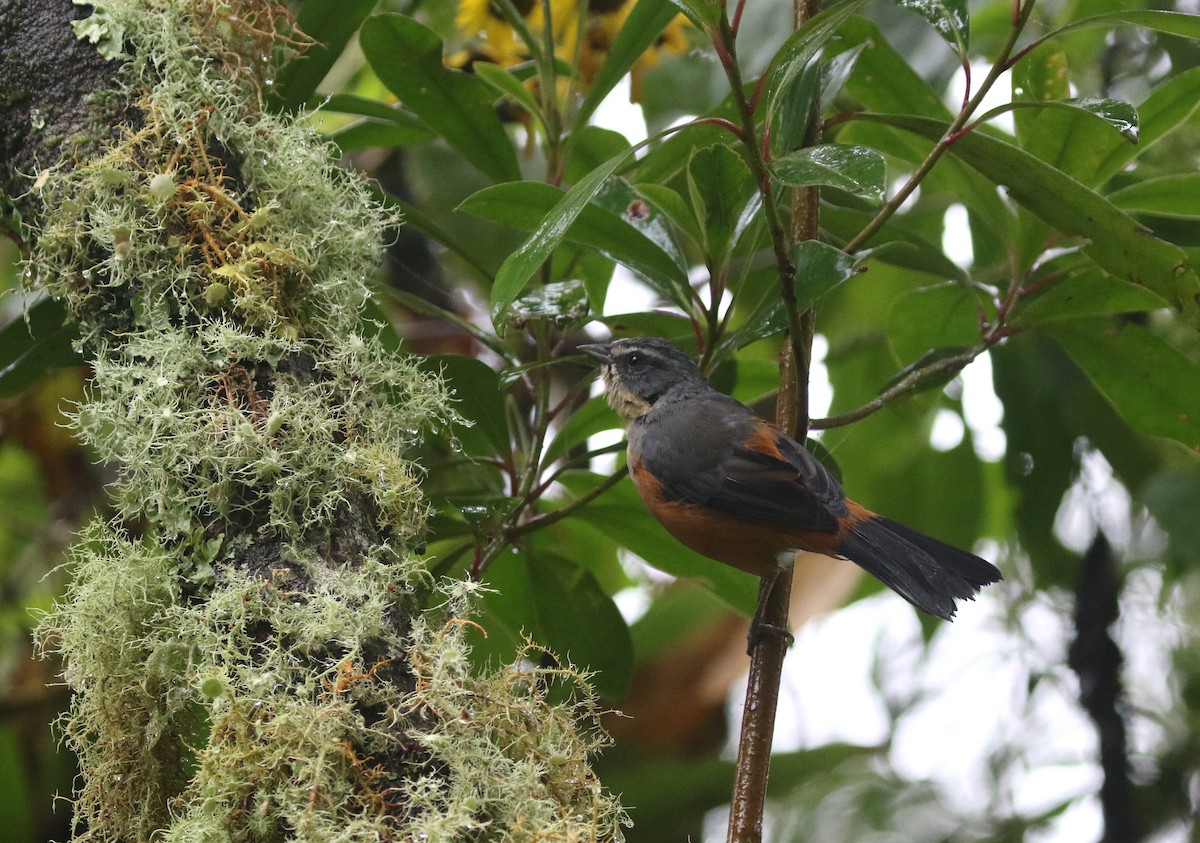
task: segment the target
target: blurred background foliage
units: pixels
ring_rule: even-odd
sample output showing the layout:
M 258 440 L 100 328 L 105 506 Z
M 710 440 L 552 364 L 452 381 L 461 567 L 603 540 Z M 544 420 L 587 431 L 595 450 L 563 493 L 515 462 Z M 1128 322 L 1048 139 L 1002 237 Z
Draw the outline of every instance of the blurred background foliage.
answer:
M 780 297 L 780 266 L 797 266 L 796 299 L 816 308 L 812 406 L 817 450 L 863 504 L 994 559 L 1007 576 L 949 626 L 929 621 L 843 563 L 801 559 L 792 616 L 801 623 L 779 730 L 768 838 L 775 841 L 1194 840 L 1200 789 L 1200 370 L 1198 252 L 1200 245 L 1200 17 L 1192 0 L 850 1 L 830 8 L 797 37 L 787 1 L 643 0 L 306 0 L 293 8 L 316 47 L 275 79 L 274 106 L 303 116 L 404 215 L 363 322 L 382 341 L 421 355 L 453 385 L 464 424 L 427 436 L 428 559 L 441 576 L 479 576 L 490 588 L 474 650 L 481 663 L 511 657 L 525 634 L 594 672 L 597 690 L 617 709 L 600 775 L 630 809 L 629 841 L 719 840 L 731 776 L 730 739 L 755 581 L 681 549 L 648 517 L 623 474 L 619 432 L 575 346 L 607 335 L 666 335 L 698 355 L 720 387 L 771 412 L 786 312 Z M 31 654 L 29 627 L 63 590 L 62 548 L 103 501 L 107 475 L 64 429 L 62 412 L 88 383 L 57 304 L 21 298 L 20 248 L 4 241 L 0 370 L 0 826 L 14 843 L 64 837 L 68 813 L 52 796 L 70 793 L 73 768 L 46 726 L 66 702 L 54 669 Z M 821 186 L 820 242 L 791 242 L 799 188 Z

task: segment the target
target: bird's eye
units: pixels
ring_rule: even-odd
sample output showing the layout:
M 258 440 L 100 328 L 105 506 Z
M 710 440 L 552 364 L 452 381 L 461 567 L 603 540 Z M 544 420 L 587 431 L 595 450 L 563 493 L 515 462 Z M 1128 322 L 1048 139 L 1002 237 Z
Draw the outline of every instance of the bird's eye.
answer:
M 639 368 L 645 364 L 645 357 L 639 353 L 630 353 L 626 358 L 626 363 L 628 367 L 634 369 Z

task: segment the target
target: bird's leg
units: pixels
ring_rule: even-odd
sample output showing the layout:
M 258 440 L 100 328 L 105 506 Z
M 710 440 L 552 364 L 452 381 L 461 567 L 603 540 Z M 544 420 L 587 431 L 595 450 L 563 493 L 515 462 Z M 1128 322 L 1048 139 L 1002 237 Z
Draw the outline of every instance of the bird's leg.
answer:
M 795 638 L 788 629 L 765 621 L 764 617 L 771 594 L 782 570 L 782 567 L 774 566 L 770 573 L 766 574 L 761 577 L 756 611 L 749 628 L 747 653 L 752 654 L 755 647 L 760 639 L 765 635 L 776 635 L 784 638 L 789 649 Z

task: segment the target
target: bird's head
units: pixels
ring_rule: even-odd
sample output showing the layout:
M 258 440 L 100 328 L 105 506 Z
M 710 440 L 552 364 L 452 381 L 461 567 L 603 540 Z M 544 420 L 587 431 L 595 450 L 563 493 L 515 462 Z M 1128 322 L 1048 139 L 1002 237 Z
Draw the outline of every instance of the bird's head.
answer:
M 677 347 L 663 339 L 645 337 L 620 339 L 605 343 L 581 345 L 578 349 L 601 361 L 607 401 L 624 421 L 629 422 L 641 417 L 662 397 L 700 386 L 707 387 L 707 379 L 695 363 Z

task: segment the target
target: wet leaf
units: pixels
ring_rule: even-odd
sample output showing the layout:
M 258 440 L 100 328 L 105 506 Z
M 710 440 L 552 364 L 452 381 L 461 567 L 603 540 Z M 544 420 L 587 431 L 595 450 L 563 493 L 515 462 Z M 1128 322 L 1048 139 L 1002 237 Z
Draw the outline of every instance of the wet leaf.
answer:
M 794 187 L 817 185 L 833 187 L 878 201 L 883 195 L 886 175 L 884 157 L 876 151 L 867 147 L 836 144 L 824 144 L 794 151 L 773 162 L 771 166 L 773 175 L 785 184 Z

